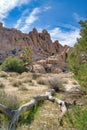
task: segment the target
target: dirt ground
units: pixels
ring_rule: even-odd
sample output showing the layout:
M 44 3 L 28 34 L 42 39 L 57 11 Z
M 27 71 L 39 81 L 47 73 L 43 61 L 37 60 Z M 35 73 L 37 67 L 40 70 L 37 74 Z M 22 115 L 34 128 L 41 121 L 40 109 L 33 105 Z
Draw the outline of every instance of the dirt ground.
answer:
M 46 74 L 42 74 L 28 73 L 25 72 L 21 74 L 15 73 L 8 73 L 1 71 L 0 74 L 0 91 L 2 90 L 11 95 L 17 95 L 17 96 L 21 101 L 23 103 L 28 102 L 34 97 L 32 96 L 44 94 L 46 92 L 50 89 L 49 85 L 49 81 L 53 80 L 54 79 L 61 81 L 64 87 L 64 92 L 62 92 L 56 93 L 56 97 L 63 100 L 70 102 L 73 102 L 75 99 L 77 102 L 81 102 L 83 99 L 81 94 L 74 93 L 74 92 L 78 92 L 81 89 L 79 84 L 78 83 L 73 77 L 73 73 L 69 72 L 70 73 L 51 74 L 51 73 Z M 69 130 L 69 129 L 59 126 L 58 121 L 58 117 L 60 112 L 59 110 L 59 106 L 56 104 L 49 101 L 45 101 L 41 106 L 39 109 L 39 110 L 35 116 L 32 123 L 30 124 L 26 123 L 18 128 L 18 130 L 59 130 Z M 87 101 L 87 96 L 84 101 Z M 72 130 L 74 130 L 73 128 Z

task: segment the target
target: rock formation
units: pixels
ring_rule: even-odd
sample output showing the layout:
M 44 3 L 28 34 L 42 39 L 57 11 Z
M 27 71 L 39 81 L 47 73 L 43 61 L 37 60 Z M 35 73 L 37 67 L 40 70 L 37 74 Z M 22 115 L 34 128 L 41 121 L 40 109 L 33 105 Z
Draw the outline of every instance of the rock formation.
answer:
M 4 27 L 2 23 L 0 23 L 0 60 L 1 64 L 2 62 L 5 58 L 9 56 L 13 56 L 21 54 L 23 52 L 23 48 L 27 45 L 30 45 L 32 47 L 33 53 L 32 59 L 33 59 L 35 65 L 35 62 L 39 62 L 37 63 L 41 66 L 41 60 L 44 60 L 45 60 L 46 64 L 45 66 L 43 65 L 46 69 L 47 65 L 50 70 L 50 67 L 48 66 L 51 66 L 51 70 L 52 68 L 55 73 L 56 70 L 59 71 L 59 68 L 55 70 L 54 68 L 62 66 L 64 66 L 60 68 L 66 67 L 66 63 L 65 63 L 67 52 L 68 46 L 64 46 L 64 48 L 57 40 L 54 42 L 52 42 L 50 35 L 47 31 L 48 30 L 42 30 L 42 32 L 38 33 L 37 29 L 34 28 L 32 31 L 27 34 L 25 34 L 18 30 L 14 28 L 9 29 Z M 44 62 L 42 61 L 43 63 L 44 64 Z

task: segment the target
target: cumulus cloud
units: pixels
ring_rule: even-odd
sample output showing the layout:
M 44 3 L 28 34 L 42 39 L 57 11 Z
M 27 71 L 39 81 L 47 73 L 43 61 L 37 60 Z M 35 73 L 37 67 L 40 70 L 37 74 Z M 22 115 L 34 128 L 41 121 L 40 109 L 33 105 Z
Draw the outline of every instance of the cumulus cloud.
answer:
M 51 37 L 53 41 L 58 40 L 62 45 L 66 45 L 73 46 L 76 42 L 77 38 L 79 38 L 80 37 L 79 32 L 80 30 L 77 28 L 74 29 L 69 31 L 64 31 L 60 28 L 58 27 L 56 28 L 55 28 L 51 30 L 49 30 L 49 32 L 51 35 Z
M 22 5 L 22 4 L 26 4 L 31 0 L 0 0 L 0 19 L 6 18 L 10 11 L 16 7 L 18 7 Z

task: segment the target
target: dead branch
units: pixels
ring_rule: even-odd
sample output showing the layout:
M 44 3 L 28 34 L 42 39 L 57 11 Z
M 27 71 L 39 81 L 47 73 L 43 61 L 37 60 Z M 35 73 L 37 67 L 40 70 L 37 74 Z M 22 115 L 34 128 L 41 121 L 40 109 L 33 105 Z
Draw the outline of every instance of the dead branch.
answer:
M 25 111 L 29 110 L 31 107 L 36 106 L 39 101 L 44 100 L 42 101 L 47 100 L 57 103 L 60 107 L 61 113 L 59 117 L 59 121 L 61 121 L 63 116 L 64 116 L 67 110 L 67 106 L 65 102 L 59 99 L 52 96 L 53 94 L 54 92 L 55 94 L 55 90 L 52 89 L 51 91 L 44 93 L 46 94 L 36 96 L 34 97 L 33 98 L 31 101 L 21 106 L 16 110 L 12 110 L 1 104 L 0 105 L 0 111 L 1 111 L 5 114 L 11 118 L 11 122 L 9 128 L 9 130 L 15 130 L 15 128 L 18 122 L 19 117 L 21 114 L 22 113 Z

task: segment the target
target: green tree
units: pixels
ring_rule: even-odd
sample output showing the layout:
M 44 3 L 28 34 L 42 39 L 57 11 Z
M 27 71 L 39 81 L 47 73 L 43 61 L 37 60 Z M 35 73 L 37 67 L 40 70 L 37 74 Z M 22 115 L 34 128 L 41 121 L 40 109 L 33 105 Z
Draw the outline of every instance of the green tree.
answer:
M 23 53 L 23 57 L 25 61 L 29 64 L 31 64 L 32 60 L 32 53 L 33 55 L 31 46 L 26 46 L 24 49 Z
M 77 43 L 75 44 L 73 49 L 71 49 L 68 55 L 68 56 L 67 60 L 69 64 L 70 70 L 74 72 L 75 75 L 82 87 L 84 87 L 87 92 L 87 80 L 86 82 L 87 78 L 87 20 L 82 21 L 82 20 L 78 23 L 81 25 L 80 36 L 81 36 L 78 40 L 77 38 Z

